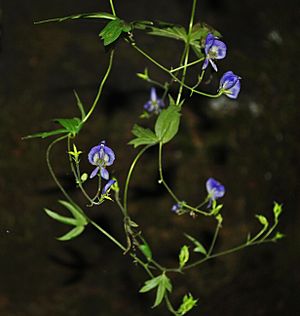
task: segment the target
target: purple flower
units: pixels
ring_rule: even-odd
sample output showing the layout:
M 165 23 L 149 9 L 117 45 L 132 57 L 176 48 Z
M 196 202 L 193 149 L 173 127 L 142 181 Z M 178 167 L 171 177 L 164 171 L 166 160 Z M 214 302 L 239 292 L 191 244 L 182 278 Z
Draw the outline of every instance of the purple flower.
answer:
M 225 188 L 221 183 L 216 180 L 212 178 L 209 178 L 206 182 L 206 187 L 209 197 L 210 202 L 208 207 L 210 207 L 212 201 L 217 199 L 223 197 L 225 193 Z
M 88 155 L 88 159 L 91 164 L 97 166 L 90 175 L 90 179 L 91 178 L 95 177 L 99 170 L 100 170 L 101 177 L 107 180 L 109 179 L 109 174 L 107 170 L 106 171 L 106 166 L 108 166 L 112 165 L 115 159 L 115 155 L 111 148 L 105 146 L 105 141 L 102 141 L 99 145 L 92 148 L 91 149 Z
M 181 209 L 181 207 L 179 203 L 177 203 L 173 205 L 171 209 L 171 211 L 177 214 L 178 214 Z
M 153 86 L 151 89 L 150 96 L 150 100 L 145 103 L 144 108 L 144 109 L 150 113 L 153 113 L 158 114 L 165 105 L 162 99 L 160 99 L 157 97 L 156 90 Z
M 117 180 L 111 179 L 106 183 L 106 184 L 103 189 L 102 192 L 102 194 L 104 194 L 108 193 L 111 187 L 116 181 Z
M 203 70 L 207 68 L 209 61 L 216 72 L 218 70 L 216 65 L 213 60 L 216 59 L 223 59 L 226 55 L 227 48 L 224 42 L 221 41 L 216 37 L 213 34 L 209 33 L 206 37 L 204 49 L 206 57 L 202 67 Z
M 227 96 L 232 99 L 236 99 L 237 98 L 241 88 L 240 81 L 241 78 L 233 73 L 232 71 L 227 71 L 222 77 L 220 80 L 220 84 L 219 87 L 220 91 Z

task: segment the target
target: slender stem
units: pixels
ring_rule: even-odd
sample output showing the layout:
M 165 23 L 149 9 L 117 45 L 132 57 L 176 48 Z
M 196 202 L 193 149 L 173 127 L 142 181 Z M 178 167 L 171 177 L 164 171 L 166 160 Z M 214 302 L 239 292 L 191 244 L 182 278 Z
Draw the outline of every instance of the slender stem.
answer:
M 113 15 L 116 16 L 115 8 L 114 7 L 113 0 L 110 0 L 110 5 L 112 12 Z
M 50 159 L 50 154 L 52 149 L 54 145 L 63 140 L 67 138 L 70 135 L 65 135 L 58 138 L 51 142 L 47 149 L 46 154 L 46 160 L 49 171 L 54 181 L 61 191 L 68 201 L 69 200 L 72 204 L 73 202 L 73 200 L 72 199 L 63 187 L 57 177 L 52 166 Z
M 110 73 L 112 67 L 114 54 L 114 50 L 112 50 L 110 54 L 109 63 L 108 67 L 104 76 L 99 86 L 97 94 L 91 107 L 89 111 L 83 120 L 82 119 L 82 124 L 85 123 L 92 114 L 97 104 L 100 97 L 105 83 Z
M 183 87 L 193 92 L 194 93 L 212 98 L 218 98 L 221 94 L 222 96 L 222 91 L 220 91 L 215 95 L 196 90 L 189 86 L 184 83 L 171 72 L 170 71 L 170 70 L 162 65 L 158 62 L 136 45 L 136 43 L 131 42 L 131 46 L 154 64 L 161 69 L 169 74 L 174 80 L 176 82 L 180 84 L 182 84 Z
M 222 256 L 233 253 L 248 247 L 269 242 L 273 242 L 273 240 L 271 239 L 264 239 L 266 240 L 262 240 L 256 241 L 250 244 L 243 244 L 233 248 L 208 256 L 202 259 L 190 264 L 183 267 L 182 270 L 187 270 L 203 263 L 208 260 Z M 177 272 L 178 269 L 169 270 L 166 271 L 172 271 Z
M 169 299 L 168 295 L 166 293 L 165 296 L 165 301 L 168 309 L 173 315 L 177 316 L 179 315 L 175 309 L 174 308 Z
M 207 255 L 210 256 L 214 248 L 217 238 L 221 225 L 221 221 L 220 223 L 219 221 L 216 227 L 214 235 L 209 249 Z
M 201 62 L 204 60 L 204 57 L 199 59 L 181 66 L 170 70 L 171 73 L 175 72 L 184 68 L 192 66 Z
M 162 148 L 163 144 L 161 141 L 159 144 L 159 158 L 158 156 L 159 162 L 159 177 L 160 175 L 159 183 L 163 184 L 164 186 L 175 201 L 178 203 L 180 202 L 179 200 L 170 188 L 165 181 L 163 176 L 162 159 Z
M 201 210 L 197 208 L 201 206 L 197 206 L 196 208 L 189 205 L 185 203 L 182 203 L 182 205 L 183 207 L 188 209 L 196 213 L 203 214 L 201 215 L 207 216 L 211 216 L 212 214 Z
M 132 174 L 133 171 L 138 161 L 145 151 L 152 146 L 152 144 L 144 147 L 137 155 L 133 161 L 128 172 L 126 180 L 124 189 L 123 202 L 124 206 L 123 204 L 124 215 L 127 216 L 127 208 L 128 190 L 130 181 Z
M 93 204 L 93 202 L 91 198 L 83 187 L 80 175 L 79 163 L 76 163 L 76 169 L 74 166 L 73 160 L 70 154 L 69 155 L 69 160 L 72 172 L 74 176 L 77 181 L 79 187 L 84 196 L 86 197 L 89 202 L 89 203 Z M 68 135 L 68 152 L 72 151 L 71 150 L 71 137 L 72 136 Z
M 194 19 L 197 0 L 193 0 L 192 10 L 191 13 L 189 26 L 188 33 L 187 41 L 185 45 L 185 53 L 183 69 L 182 77 L 179 90 L 177 97 L 176 104 L 179 104 L 180 102 L 181 97 L 184 85 L 187 72 L 187 66 L 189 58 L 190 48 L 190 38 L 193 26 L 193 23 Z

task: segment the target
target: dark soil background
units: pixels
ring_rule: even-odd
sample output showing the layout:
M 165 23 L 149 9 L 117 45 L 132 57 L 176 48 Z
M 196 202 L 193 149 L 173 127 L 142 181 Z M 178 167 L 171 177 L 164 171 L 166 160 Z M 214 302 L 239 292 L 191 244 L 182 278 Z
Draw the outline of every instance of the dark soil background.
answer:
M 230 69 L 243 78 L 241 94 L 236 102 L 224 97 L 214 101 L 195 96 L 192 102 L 185 104 L 181 130 L 176 139 L 166 146 L 164 155 L 167 180 L 181 198 L 195 204 L 205 196 L 205 180 L 211 176 L 223 182 L 227 190 L 224 202 L 224 224 L 217 245 L 219 251 L 244 241 L 248 231 L 255 232 L 259 227 L 253 215 L 259 212 L 270 217 L 274 200 L 284 204 L 284 211 L 279 228 L 287 237 L 280 242 L 256 247 L 209 262 L 175 279 L 174 303 L 179 304 L 180 297 L 189 290 L 199 299 L 198 308 L 189 315 L 299 316 L 300 251 L 299 216 L 299 89 L 298 68 L 300 32 L 299 22 L 300 10 L 298 1 L 268 1 L 201 0 L 198 6 L 196 20 L 203 21 L 221 31 L 229 48 L 227 58 L 218 63 L 220 70 L 205 90 L 214 89 L 222 73 Z M 0 316 L 168 315 L 164 308 L 151 309 L 154 295 L 137 293 L 146 277 L 141 269 L 133 264 L 130 258 L 123 256 L 115 246 L 91 228 L 78 238 L 69 242 L 59 242 L 54 238 L 66 232 L 66 227 L 47 218 L 42 207 L 58 210 L 57 200 L 63 198 L 48 173 L 44 156 L 49 140 L 21 140 L 21 136 L 55 127 L 51 118 L 78 116 L 72 89 L 76 89 L 87 106 L 91 103 L 108 61 L 98 34 L 103 22 L 85 20 L 33 26 L 33 21 L 81 12 L 108 11 L 108 1 L 84 0 L 21 1 L 1 0 L 1 8 L 0 167 Z M 89 149 L 103 139 L 116 151 L 117 159 L 111 171 L 122 183 L 135 152 L 127 143 L 132 137 L 130 132 L 149 96 L 149 85 L 134 75 L 148 66 L 154 77 L 164 80 L 165 76 L 125 44 L 117 44 L 116 60 L 104 94 L 94 116 L 78 138 L 78 146 L 86 155 Z M 185 240 L 181 232 L 188 232 L 207 243 L 214 229 L 213 221 L 201 218 L 179 217 L 169 212 L 173 201 L 157 183 L 156 150 L 146 154 L 135 171 L 130 196 L 130 214 L 138 222 L 152 246 L 154 253 L 166 264 L 176 266 L 178 250 Z M 187 25 L 192 1 L 168 0 L 116 1 L 117 14 L 125 19 L 156 19 Z M 136 40 L 154 56 L 170 67 L 177 63 L 180 43 L 139 34 Z M 103 208 L 88 209 L 90 216 L 119 238 L 123 239 L 120 214 L 113 204 L 108 203 Z M 59 146 L 55 149 L 54 165 L 60 180 L 82 206 L 85 202 L 74 185 L 67 163 L 65 147 Z M 81 167 L 89 173 L 92 169 L 83 155 Z

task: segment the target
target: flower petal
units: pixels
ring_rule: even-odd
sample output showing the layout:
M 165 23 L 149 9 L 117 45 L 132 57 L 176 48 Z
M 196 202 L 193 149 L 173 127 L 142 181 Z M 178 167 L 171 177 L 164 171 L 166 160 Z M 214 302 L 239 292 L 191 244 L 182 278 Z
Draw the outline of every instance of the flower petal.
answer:
M 225 43 L 219 40 L 215 40 L 214 43 L 210 49 L 210 51 L 215 51 L 215 55 L 214 58 L 217 59 L 222 59 L 226 56 L 227 48 Z
M 240 79 L 239 81 L 238 79 L 234 86 L 224 92 L 226 95 L 227 96 L 232 99 L 236 99 L 237 98 L 240 91 L 240 87 L 241 87 L 240 83 Z
M 92 147 L 90 151 L 89 150 L 88 159 L 90 163 L 90 164 L 95 165 L 96 165 L 95 161 L 94 157 L 95 159 L 95 155 L 98 155 L 99 157 L 100 145 Z
M 102 194 L 106 194 L 106 193 L 116 181 L 117 180 L 111 179 L 106 183 L 106 184 L 103 189 L 102 192 Z
M 109 178 L 109 174 L 107 170 L 105 168 L 101 167 L 100 174 L 101 172 L 101 177 L 106 180 L 110 179 Z
M 151 101 L 153 102 L 157 101 L 157 97 L 156 90 L 153 86 L 151 89 L 150 96 Z
M 204 61 L 203 65 L 202 66 L 202 70 L 205 70 L 207 67 L 209 63 L 209 59 L 207 57 Z
M 209 58 L 209 61 L 211 64 L 213 68 L 217 73 L 218 69 L 216 65 L 211 58 L 210 60 Z
M 99 170 L 99 167 L 96 167 L 90 175 L 90 179 L 94 178 L 97 174 Z
M 206 182 L 206 188 L 209 195 L 212 200 L 223 197 L 225 193 L 225 188 L 221 183 L 216 180 L 212 178 L 209 178 Z

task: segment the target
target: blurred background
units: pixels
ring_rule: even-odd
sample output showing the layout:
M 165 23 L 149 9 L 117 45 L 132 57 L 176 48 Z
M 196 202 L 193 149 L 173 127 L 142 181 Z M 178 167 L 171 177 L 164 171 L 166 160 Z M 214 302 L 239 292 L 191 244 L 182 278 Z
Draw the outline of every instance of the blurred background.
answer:
M 179 305 L 181 297 L 188 291 L 199 298 L 198 308 L 189 315 L 299 316 L 300 251 L 299 216 L 299 81 L 297 72 L 300 35 L 298 1 L 269 1 L 199 0 L 195 21 L 206 22 L 221 32 L 228 47 L 227 57 L 218 63 L 219 73 L 207 72 L 204 91 L 215 91 L 222 73 L 230 69 L 243 78 L 240 96 L 235 102 L 224 97 L 214 100 L 196 96 L 184 106 L 180 132 L 174 141 L 166 145 L 164 155 L 166 180 L 182 199 L 195 205 L 205 197 L 205 180 L 212 175 L 226 186 L 226 196 L 222 199 L 224 224 L 215 249 L 220 250 L 234 246 L 245 240 L 248 231 L 255 232 L 260 227 L 253 215 L 259 213 L 271 217 L 274 200 L 284 204 L 284 209 L 279 228 L 287 237 L 278 243 L 255 247 L 211 261 L 174 279 L 174 304 Z M 1 0 L 1 4 L 0 167 L 0 316 L 150 315 L 168 315 L 164 307 L 150 308 L 154 299 L 153 294 L 138 294 L 147 276 L 127 256 L 123 256 L 115 246 L 90 227 L 82 236 L 68 242 L 58 242 L 55 237 L 64 234 L 68 228 L 46 217 L 43 207 L 61 211 L 57 202 L 62 196 L 48 173 L 44 156 L 49 140 L 20 140 L 23 135 L 55 128 L 52 118 L 79 116 L 72 90 L 76 89 L 85 105 L 90 105 L 96 93 L 99 80 L 105 71 L 108 59 L 98 35 L 104 24 L 98 20 L 82 20 L 33 26 L 33 21 L 83 12 L 109 11 L 108 1 L 84 0 L 21 1 Z M 82 152 L 82 170 L 92 172 L 86 156 L 90 148 L 105 138 L 118 156 L 111 171 L 122 183 L 136 151 L 126 143 L 132 138 L 131 129 L 134 123 L 145 124 L 139 118 L 144 103 L 148 100 L 150 85 L 135 76 L 147 66 L 155 79 L 164 80 L 165 75 L 148 63 L 125 43 L 120 41 L 117 46 L 115 63 L 103 96 L 92 119 L 82 131 L 77 143 Z M 182 233 L 187 232 L 208 244 L 214 229 L 213 221 L 201 218 L 179 217 L 171 213 L 172 200 L 157 183 L 157 150 L 150 150 L 144 157 L 134 173 L 129 202 L 130 214 L 139 223 L 155 254 L 166 265 L 176 266 L 179 247 L 186 242 Z M 192 1 L 168 0 L 116 1 L 117 14 L 128 21 L 138 19 L 160 20 L 187 25 Z M 138 33 L 135 40 L 165 65 L 176 66 L 182 43 Z M 114 204 L 108 202 L 104 207 L 88 209 L 90 216 L 123 241 L 121 216 Z M 60 145 L 53 151 L 53 162 L 59 178 L 82 207 L 86 203 L 76 188 L 68 167 L 65 147 Z

